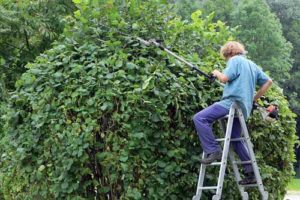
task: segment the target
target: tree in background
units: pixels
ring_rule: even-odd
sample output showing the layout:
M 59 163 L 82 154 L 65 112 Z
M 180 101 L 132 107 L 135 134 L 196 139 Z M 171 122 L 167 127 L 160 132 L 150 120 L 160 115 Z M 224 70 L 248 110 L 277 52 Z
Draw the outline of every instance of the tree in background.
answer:
M 272 0 L 267 0 L 267 2 L 270 6 L 273 12 L 277 15 L 280 20 L 283 27 L 283 32 L 288 41 L 292 43 L 293 47 L 292 56 L 294 60 L 293 66 L 291 72 L 291 78 L 284 85 L 287 90 L 288 95 L 294 111 L 300 116 L 300 104 L 299 100 L 300 96 L 300 84 L 299 86 L 300 78 L 300 11 L 299 13 L 300 7 L 300 1 L 296 0 L 288 0 L 284 1 Z
M 300 18 L 300 11 L 299 13 L 300 6 L 300 2 L 297 0 L 287 0 L 283 1 L 279 0 L 266 0 L 266 1 L 271 8 L 276 14 L 283 24 L 284 32 L 288 32 L 289 29 L 292 25 L 294 20 L 298 21 Z
M 50 47 L 51 43 L 58 38 L 64 27 L 64 16 L 71 14 L 75 7 L 74 6 L 71 0 L 54 1 L 52 0 L 34 1 L 26 0 L 19 1 L 11 0 L 0 0 L 0 70 L 1 78 L 8 89 L 13 89 L 15 80 L 25 71 L 24 66 L 29 62 L 35 59 L 35 57 Z
M 199 8 L 201 7 L 201 1 L 182 0 L 169 0 L 169 2 L 175 4 L 176 6 L 175 10 L 176 10 L 177 13 L 185 19 L 190 19 L 190 15 Z
M 188 13 L 198 8 L 202 9 L 207 16 L 213 11 L 217 20 L 222 20 L 232 27 L 237 26 L 238 30 L 237 37 L 245 44 L 251 58 L 265 69 L 270 71 L 272 77 L 281 84 L 289 98 L 294 111 L 300 115 L 300 104 L 298 100 L 300 87 L 298 83 L 300 78 L 299 65 L 300 67 L 300 27 L 299 16 L 300 2 L 296 0 L 281 1 L 277 0 L 267 0 L 273 11 L 276 13 L 280 20 L 279 22 L 275 15 L 271 13 L 268 5 L 263 0 L 205 0 L 195 1 L 177 0 L 176 3 L 178 12 L 187 20 L 189 17 Z M 188 9 L 184 12 L 181 10 Z M 292 52 L 292 44 L 294 48 Z M 294 60 L 293 69 L 292 62 Z
M 292 43 L 293 47 L 292 56 L 294 60 L 293 66 L 291 72 L 291 78 L 284 85 L 287 94 L 293 110 L 298 116 L 297 121 L 297 130 L 299 138 L 300 136 L 300 100 L 299 102 L 300 96 L 300 61 L 300 0 L 287 0 L 283 1 L 277 0 L 267 0 L 267 2 L 271 8 L 276 14 L 280 20 L 283 27 L 283 31 L 284 35 L 288 41 Z M 300 148 L 296 148 L 298 163 L 298 173 L 300 177 Z
M 9 95 L 9 91 L 15 90 L 15 82 L 21 75 L 26 70 L 24 66 L 29 62 L 34 60 L 38 55 L 50 47 L 52 42 L 57 39 L 64 28 L 65 23 L 64 18 L 66 15 L 71 14 L 75 7 L 72 2 L 72 0 L 62 0 L 58 1 L 52 0 L 33 1 L 27 0 L 18 1 L 14 0 L 0 0 L 0 138 L 3 138 L 4 118 L 7 111 Z M 0 186 L 0 199 L 3 199 L 1 192 L 2 188 Z M 0 160 L 0 168 L 2 164 Z
M 242 0 L 238 1 L 228 0 L 205 0 L 203 3 L 203 9 L 207 15 L 208 14 L 215 11 L 216 17 L 226 21 L 228 25 L 233 27 L 238 26 L 238 31 L 237 38 L 244 43 L 251 59 L 261 66 L 266 70 L 270 71 L 272 78 L 281 84 L 285 83 L 290 77 L 289 73 L 292 66 L 291 52 L 292 48 L 291 44 L 287 42 L 283 35 L 281 24 L 274 14 L 272 14 L 267 4 L 260 0 Z

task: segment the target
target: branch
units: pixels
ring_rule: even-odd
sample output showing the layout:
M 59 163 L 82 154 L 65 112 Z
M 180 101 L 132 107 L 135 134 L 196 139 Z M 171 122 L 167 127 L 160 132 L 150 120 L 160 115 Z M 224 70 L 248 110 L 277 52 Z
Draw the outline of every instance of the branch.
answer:
M 18 47 L 5 41 L 5 43 L 4 44 L 12 47 L 18 49 L 18 50 L 23 51 L 23 48 Z M 24 51 L 28 52 L 30 55 L 35 56 L 31 51 L 24 49 Z
M 27 31 L 24 29 L 24 33 L 26 41 L 27 48 L 30 52 L 30 47 L 28 37 Z

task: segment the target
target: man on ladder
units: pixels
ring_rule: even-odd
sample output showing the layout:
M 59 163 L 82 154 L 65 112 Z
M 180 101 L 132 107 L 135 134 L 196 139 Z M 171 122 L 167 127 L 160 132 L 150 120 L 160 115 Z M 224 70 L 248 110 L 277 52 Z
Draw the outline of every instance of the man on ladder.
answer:
M 234 102 L 241 108 L 244 118 L 247 119 L 251 112 L 253 104 L 256 101 L 266 92 L 273 82 L 256 64 L 245 57 L 246 52 L 242 44 L 234 41 L 229 41 L 220 49 L 221 56 L 225 58 L 227 62 L 227 66 L 223 73 L 215 69 L 212 73 L 220 82 L 225 83 L 223 94 L 221 101 L 215 103 L 199 112 L 194 116 L 193 121 L 203 149 L 206 156 L 202 158 L 201 162 L 204 166 L 210 164 L 222 158 L 222 150 L 212 131 L 212 123 L 221 118 L 229 114 L 229 110 Z M 241 161 L 249 161 L 250 159 L 249 152 L 244 142 L 245 141 L 235 141 L 231 143 L 235 151 L 238 155 Z M 254 184 L 256 181 L 252 165 L 251 164 L 243 164 L 245 178 L 238 182 L 241 185 Z M 241 125 L 239 119 L 235 118 L 233 122 L 231 136 L 233 138 L 239 138 L 241 134 Z M 255 95 L 255 86 L 260 85 L 260 88 Z

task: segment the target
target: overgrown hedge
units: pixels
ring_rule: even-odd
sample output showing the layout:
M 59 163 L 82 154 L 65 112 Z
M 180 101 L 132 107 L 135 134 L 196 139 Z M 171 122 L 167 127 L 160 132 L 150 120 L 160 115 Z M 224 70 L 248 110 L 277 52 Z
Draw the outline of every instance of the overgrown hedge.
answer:
M 1 93 L 0 100 L 0 139 L 2 139 L 4 135 L 4 133 L 3 126 L 5 122 L 4 121 L 2 118 L 2 117 L 4 114 L 6 109 L 5 108 L 6 102 L 4 98 L 3 99 L 3 94 L 5 94 L 5 91 L 2 81 L 0 81 L 0 95 Z M 0 199 L 4 199 L 1 187 L 0 188 Z M 4 153 L 4 151 L 1 147 L 0 150 L 0 154 L 1 156 L 3 151 Z M 0 169 L 2 165 L 1 164 L 1 160 L 2 160 L 0 156 Z
M 40 56 L 32 63 L 27 65 L 28 70 L 16 83 L 17 89 L 12 95 L 4 117 L 5 123 L 1 145 L 0 187 L 3 191 L 5 199 L 95 199 L 163 199 L 191 199 L 195 192 L 199 167 L 201 148 L 192 123 L 192 116 L 198 111 L 219 99 L 222 91 L 217 85 L 213 85 L 155 47 L 146 47 L 131 37 L 123 35 L 119 31 L 149 39 L 156 38 L 163 39 L 165 44 L 174 51 L 196 64 L 204 71 L 209 72 L 216 68 L 222 69 L 224 65 L 218 54 L 219 47 L 233 36 L 229 29 L 222 22 L 212 23 L 212 16 L 202 19 L 200 10 L 192 15 L 192 22 L 183 21 L 171 12 L 171 8 L 166 4 L 156 1 L 121 1 L 121 3 L 109 1 L 93 2 L 74 0 L 79 8 L 75 13 L 76 19 L 71 19 L 60 41 L 56 42 L 51 50 Z M 271 124 L 261 121 L 259 113 L 255 112 L 253 117 L 248 121 L 263 179 L 271 199 L 280 199 L 292 174 L 293 149 L 295 129 L 294 114 L 290 111 L 281 91 L 276 87 L 268 94 L 271 100 L 277 100 L 280 106 L 280 120 Z M 227 175 L 225 183 L 223 199 L 240 199 L 239 195 L 232 179 L 232 175 Z M 207 180 L 208 184 L 216 184 L 217 169 L 212 169 Z M 251 199 L 258 199 L 258 192 L 254 189 L 250 195 Z M 206 193 L 204 197 L 209 198 L 211 194 Z

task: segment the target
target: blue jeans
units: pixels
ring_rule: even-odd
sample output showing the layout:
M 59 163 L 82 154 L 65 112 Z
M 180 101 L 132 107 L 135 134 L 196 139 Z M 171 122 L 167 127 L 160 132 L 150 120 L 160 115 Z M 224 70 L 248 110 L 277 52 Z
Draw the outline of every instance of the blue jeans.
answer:
M 212 128 L 212 124 L 220 118 L 223 117 L 229 113 L 229 110 L 215 103 L 199 112 L 193 117 L 194 124 L 203 149 L 205 153 L 209 154 L 214 152 L 221 151 L 221 148 L 219 144 L 215 139 L 215 135 L 213 133 Z M 230 143 L 238 155 L 241 161 L 249 161 L 250 159 L 248 149 L 244 141 L 235 141 Z M 237 138 L 241 137 L 241 126 L 238 118 L 235 118 L 233 124 L 231 138 Z M 244 164 L 243 166 L 246 173 L 254 171 L 251 164 Z

